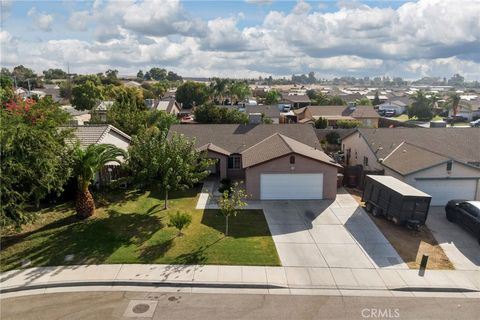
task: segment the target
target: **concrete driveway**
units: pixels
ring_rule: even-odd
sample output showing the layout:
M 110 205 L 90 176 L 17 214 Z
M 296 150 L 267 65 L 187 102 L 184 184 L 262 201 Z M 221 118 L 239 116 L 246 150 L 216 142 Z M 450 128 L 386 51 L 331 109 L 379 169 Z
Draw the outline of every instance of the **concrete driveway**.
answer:
M 347 192 L 340 190 L 335 201 L 262 201 L 262 206 L 279 255 L 283 266 L 310 267 L 350 268 L 408 268 L 401 258 L 376 226 L 370 219 L 367 214 Z
M 450 260 L 454 265 L 456 269 L 463 270 L 480 270 L 480 245 L 477 240 L 471 233 L 455 223 L 451 223 L 446 219 L 444 207 L 431 207 L 429 213 L 426 223 L 428 227 L 432 232 L 435 238 L 439 243 Z

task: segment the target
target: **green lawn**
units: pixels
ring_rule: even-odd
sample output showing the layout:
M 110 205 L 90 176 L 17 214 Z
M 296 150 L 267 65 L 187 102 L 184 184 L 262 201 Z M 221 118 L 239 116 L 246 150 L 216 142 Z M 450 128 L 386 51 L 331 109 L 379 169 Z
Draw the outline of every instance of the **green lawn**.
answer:
M 229 236 L 224 238 L 225 219 L 219 215 L 217 210 L 194 210 L 200 187 L 186 191 L 172 194 L 168 210 L 163 210 L 163 199 L 157 191 L 142 191 L 136 190 L 104 195 L 106 204 L 98 209 L 95 216 L 85 221 L 75 219 L 73 205 L 69 203 L 41 210 L 38 218 L 34 224 L 25 226 L 21 233 L 16 234 L 12 232 L 2 237 L 2 249 L 0 253 L 2 271 L 20 267 L 22 259 L 31 259 L 31 266 L 45 266 L 75 264 L 158 263 L 189 264 L 273 265 L 281 265 L 262 210 L 243 210 L 235 217 L 230 218 Z M 168 212 L 185 211 L 191 214 L 193 219 L 191 225 L 183 231 L 184 236 L 177 236 L 177 230 L 168 226 Z M 65 263 L 64 259 L 67 254 L 75 254 L 73 261 Z

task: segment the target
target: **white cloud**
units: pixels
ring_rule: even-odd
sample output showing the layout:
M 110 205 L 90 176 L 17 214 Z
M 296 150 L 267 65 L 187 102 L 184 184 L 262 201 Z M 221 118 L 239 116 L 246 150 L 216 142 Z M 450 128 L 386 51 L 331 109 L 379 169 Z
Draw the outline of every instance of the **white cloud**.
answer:
M 53 23 L 54 19 L 53 15 L 39 12 L 37 11 L 36 7 L 32 7 L 28 12 L 28 16 L 32 19 L 34 25 L 38 28 L 43 31 L 47 31 L 48 32 L 52 30 L 51 27 L 52 22 Z
M 272 3 L 274 1 L 272 0 L 245 0 L 245 2 L 251 4 L 264 5 L 268 5 Z
M 75 12 L 69 17 L 68 22 L 68 24 L 69 28 L 75 31 L 86 31 L 90 22 L 92 17 L 88 11 L 77 11 L 79 12 Z
M 244 17 L 240 12 L 233 16 L 212 18 L 208 22 L 194 18 L 194 12 L 187 13 L 178 0 L 158 0 L 154 1 L 96 1 L 88 11 L 74 12 L 66 21 L 72 30 L 90 32 L 95 37 L 87 41 L 62 37 L 39 44 L 22 42 L 7 49 L 2 48 L 2 55 L 9 53 L 9 63 L 25 63 L 31 61 L 37 65 L 40 71 L 48 66 L 63 67 L 66 61 L 77 71 L 100 71 L 106 68 L 115 68 L 123 72 L 131 72 L 157 65 L 188 75 L 208 76 L 219 75 L 234 77 L 267 75 L 271 74 L 285 76 L 295 73 L 314 71 L 319 75 L 382 75 L 387 74 L 412 78 L 425 75 L 446 76 L 459 72 L 471 79 L 480 79 L 480 2 L 469 1 L 458 5 L 446 0 L 423 0 L 413 3 L 406 3 L 396 9 L 369 7 L 358 2 L 341 2 L 337 11 L 325 13 L 301 0 L 297 2 L 291 12 L 270 11 L 264 18 L 263 22 L 254 26 L 241 27 Z M 34 18 L 51 15 L 39 12 L 34 8 L 30 15 Z M 12 33 L 1 32 L 0 39 L 7 39 Z M 46 22 L 43 29 L 51 29 L 52 22 Z M 14 53 L 22 53 L 15 58 Z

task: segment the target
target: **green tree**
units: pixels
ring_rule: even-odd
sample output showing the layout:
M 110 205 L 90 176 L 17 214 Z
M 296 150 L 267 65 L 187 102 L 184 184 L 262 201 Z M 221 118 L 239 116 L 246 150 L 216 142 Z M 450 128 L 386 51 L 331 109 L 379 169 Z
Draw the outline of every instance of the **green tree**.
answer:
M 357 100 L 356 102 L 358 105 L 365 106 L 372 106 L 372 101 L 366 97 L 362 97 L 362 98 Z
M 471 105 L 465 102 L 461 101 L 461 97 L 458 93 L 454 92 L 450 92 L 443 106 L 446 110 L 452 110 L 453 116 L 454 117 L 456 116 L 460 107 L 463 107 L 467 109 L 471 109 Z
M 412 97 L 414 102 L 409 107 L 407 110 L 408 117 L 411 118 L 415 117 L 419 120 L 428 121 L 433 118 L 433 114 L 430 105 L 431 105 L 430 101 L 426 96 L 423 90 L 420 90 Z
M 265 95 L 265 104 L 269 105 L 273 105 L 278 103 L 280 101 L 281 97 L 280 93 L 278 91 L 274 90 L 269 90 Z
M 377 90 L 375 93 L 374 99 L 372 103 L 375 106 L 381 104 L 381 102 L 379 97 L 379 93 Z
M 206 102 L 208 98 L 208 94 L 207 90 L 206 85 L 202 83 L 198 83 L 190 81 L 188 81 L 178 87 L 176 93 L 176 100 L 183 105 L 183 108 L 191 108 L 194 106 L 202 105 Z
M 94 178 L 96 173 L 105 165 L 109 162 L 116 162 L 121 165 L 121 157 L 126 158 L 127 154 L 125 151 L 111 144 L 92 144 L 86 148 L 76 147 L 74 151 L 74 174 L 77 179 L 78 187 L 76 202 L 76 208 L 77 216 L 81 219 L 87 218 L 93 215 L 95 211 L 95 203 L 93 197 L 89 191 L 89 187 Z
M 14 67 L 11 76 L 15 79 L 17 86 L 27 89 L 32 89 L 40 86 L 41 84 L 37 76 L 33 71 L 32 69 L 27 68 L 22 65 L 21 65 Z
M 139 70 L 136 76 L 137 78 L 137 80 L 144 80 L 144 74 L 142 70 Z
M 316 129 L 324 129 L 328 127 L 328 120 L 322 117 L 319 117 L 315 122 L 314 126 L 315 126 Z
M 221 214 L 225 217 L 226 221 L 225 230 L 225 236 L 228 236 L 228 231 L 229 223 L 228 221 L 230 216 L 236 216 L 239 210 L 240 210 L 247 206 L 247 203 L 243 201 L 248 197 L 244 189 L 239 188 L 239 184 L 235 183 L 229 190 L 225 190 L 220 198 L 219 198 L 217 203 L 220 209 Z
M 336 95 L 337 96 L 333 96 L 329 97 L 329 105 L 345 105 L 345 102 L 340 96 Z
M 0 103 L 3 105 L 13 99 L 14 99 L 15 94 L 13 86 L 13 82 L 11 78 L 9 77 L 10 76 L 0 75 Z
M 183 79 L 182 76 L 179 75 L 174 72 L 170 71 L 168 71 L 168 73 L 166 77 L 167 80 L 170 81 L 181 81 Z
M 73 138 L 71 130 L 60 130 L 70 119 L 69 114 L 63 111 L 49 96 L 38 101 L 17 99 L 4 104 L 0 111 L 1 120 L 0 133 L 1 146 L 0 151 L 0 203 L 0 220 L 3 225 L 10 224 L 19 225 L 33 219 L 34 215 L 28 213 L 25 209 L 30 204 L 39 205 L 40 201 L 50 194 L 60 193 L 71 172 L 71 149 L 66 141 Z
M 72 93 L 73 89 L 72 82 L 69 80 L 65 81 L 63 81 L 59 83 L 60 95 L 61 97 L 70 101 L 72 98 Z
M 218 100 L 220 104 L 224 105 L 225 97 L 227 92 L 227 88 L 229 83 L 229 80 L 227 79 L 213 78 L 210 84 L 208 89 L 209 93 L 209 96 L 215 100 Z
M 169 213 L 169 222 L 168 226 L 171 227 L 175 227 L 178 231 L 178 236 L 182 236 L 182 230 L 190 225 L 192 220 L 192 216 L 185 212 L 183 212 L 177 211 L 176 214 Z
M 43 71 L 43 72 L 45 79 L 51 80 L 54 79 L 66 79 L 67 77 L 67 73 L 61 69 L 47 69 L 49 70 Z
M 339 133 L 335 131 L 331 131 L 326 135 L 326 139 L 329 144 L 333 144 L 338 145 L 340 140 L 340 136 Z
M 237 98 L 237 102 L 240 101 L 244 101 L 251 93 L 251 91 L 248 85 L 244 82 L 233 82 L 231 86 L 230 87 L 230 92 L 232 96 L 232 105 L 233 103 L 233 97 Z
M 218 107 L 212 104 L 206 104 L 195 108 L 194 114 L 196 122 L 200 123 L 221 124 L 243 124 L 248 123 L 248 117 L 246 113 L 240 111 L 235 108 Z
M 151 68 L 149 72 L 150 77 L 154 80 L 160 81 L 162 80 L 166 80 L 167 78 L 167 72 L 166 70 L 162 68 L 154 67 L 155 68 Z
M 100 86 L 101 84 L 101 80 L 99 76 L 94 74 L 88 74 L 86 75 L 81 75 L 75 76 L 73 80 L 74 84 L 79 85 L 85 84 L 88 81 L 90 81 L 97 86 Z
M 96 84 L 88 79 L 86 82 L 77 86 L 73 87 L 72 92 L 72 99 L 71 101 L 74 107 L 78 110 L 91 110 L 96 105 L 98 101 L 102 99 L 102 90 L 100 86 L 94 85 Z
M 130 170 L 135 174 L 136 178 L 144 184 L 149 182 L 158 181 L 165 195 L 165 204 L 164 209 L 168 208 L 168 195 L 170 191 L 183 190 L 189 188 L 210 174 L 208 169 L 215 161 L 207 159 L 205 153 L 197 151 L 193 141 L 186 139 L 184 136 L 175 134 L 168 136 L 168 131 L 152 130 L 144 130 L 139 135 L 135 136 L 129 149 L 130 156 L 129 165 Z

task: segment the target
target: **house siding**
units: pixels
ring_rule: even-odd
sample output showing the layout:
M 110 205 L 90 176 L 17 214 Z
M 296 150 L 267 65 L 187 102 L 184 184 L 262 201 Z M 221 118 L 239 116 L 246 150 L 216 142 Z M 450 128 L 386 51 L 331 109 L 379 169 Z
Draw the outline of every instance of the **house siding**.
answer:
M 368 166 L 364 168 L 367 170 L 382 170 L 383 166 L 378 162 L 376 156 L 367 144 L 363 137 L 360 136 L 360 133 L 356 132 L 342 139 L 342 149 L 344 146 L 344 151 L 346 155 L 347 149 L 351 148 L 351 155 L 349 165 L 353 166 L 356 165 L 363 165 L 363 161 L 364 157 L 368 157 Z
M 260 199 L 260 178 L 261 174 L 277 173 L 278 174 L 293 173 L 323 173 L 323 199 L 335 199 L 337 188 L 337 167 L 333 166 L 317 161 L 299 155 L 295 155 L 296 159 L 293 171 L 291 168 L 290 159 L 290 155 L 286 155 L 286 156 L 276 159 L 245 169 L 245 178 L 246 190 L 252 199 Z M 293 189 L 292 192 L 296 192 Z

